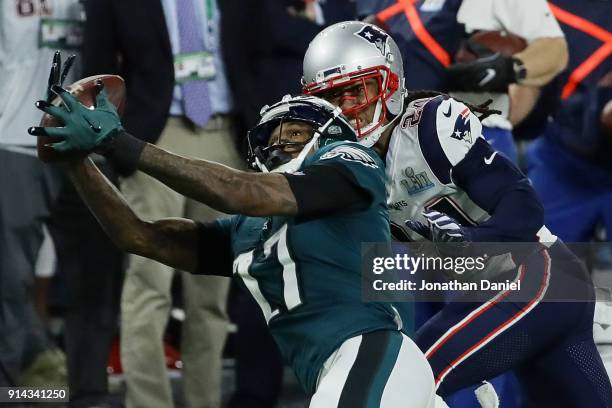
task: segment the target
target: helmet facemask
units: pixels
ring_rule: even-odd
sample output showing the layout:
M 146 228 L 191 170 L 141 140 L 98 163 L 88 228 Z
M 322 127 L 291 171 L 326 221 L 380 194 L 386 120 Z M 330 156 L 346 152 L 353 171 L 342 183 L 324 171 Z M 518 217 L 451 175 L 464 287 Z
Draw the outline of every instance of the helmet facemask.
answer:
M 284 141 L 280 138 L 283 136 L 283 127 L 286 121 L 285 119 L 280 119 L 276 127 L 279 127 L 279 131 L 276 137 L 272 133 L 266 147 L 259 146 L 254 149 L 254 152 L 267 170 L 272 172 L 281 171 L 286 165 L 299 156 L 301 152 L 309 150 L 306 147 L 312 139 L 314 135 L 314 131 L 313 124 L 305 121 L 299 121 L 301 123 L 311 125 L 308 131 L 309 135 L 304 141 L 297 142 L 291 141 Z M 294 123 L 298 121 L 294 119 L 289 122 Z
M 357 103 L 353 106 L 343 109 L 342 113 L 348 118 L 356 131 L 359 140 L 363 145 L 366 138 L 374 133 L 382 133 L 386 119 L 392 120 L 394 116 L 387 109 L 386 100 L 398 90 L 399 84 L 399 78 L 385 66 L 379 66 L 333 77 L 319 83 L 313 83 L 304 86 L 304 94 L 318 96 L 337 106 L 342 106 L 346 100 L 355 99 Z M 374 109 L 373 118 L 367 124 L 361 117 L 361 113 L 369 108 L 372 104 L 376 104 Z M 376 79 L 378 91 L 375 95 L 368 92 L 367 80 Z M 343 95 L 344 90 L 357 85 L 360 89 L 357 96 Z M 375 138 L 369 146 L 373 145 L 379 137 Z
M 308 96 L 291 97 L 287 96 L 280 102 L 270 107 L 266 106 L 262 110 L 262 118 L 259 124 L 252 129 L 247 136 L 249 162 L 252 167 L 263 172 L 286 172 L 291 173 L 298 170 L 308 155 L 320 148 L 320 143 L 324 143 L 328 140 L 357 140 L 356 135 L 348 121 L 342 115 L 340 109 L 333 106 L 324 100 Z M 284 126 L 293 126 L 295 122 L 309 125 L 308 134 L 294 140 L 287 141 L 283 136 Z M 303 125 L 296 128 L 306 131 Z M 278 133 L 273 132 L 278 128 Z

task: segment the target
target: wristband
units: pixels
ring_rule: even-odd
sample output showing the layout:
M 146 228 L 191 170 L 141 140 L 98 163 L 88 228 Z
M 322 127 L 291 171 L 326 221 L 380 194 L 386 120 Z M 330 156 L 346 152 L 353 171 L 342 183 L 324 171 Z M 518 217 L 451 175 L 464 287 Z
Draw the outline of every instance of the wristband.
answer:
M 96 151 L 110 159 L 117 167 L 121 175 L 122 174 L 130 174 L 137 168 L 140 157 L 144 148 L 147 143 L 135 137 L 123 130 L 121 130 L 109 142 Z
M 523 62 L 519 59 L 517 58 L 513 58 L 513 68 L 516 82 L 519 83 L 523 81 L 526 77 L 527 75 L 527 71 L 525 67 Z

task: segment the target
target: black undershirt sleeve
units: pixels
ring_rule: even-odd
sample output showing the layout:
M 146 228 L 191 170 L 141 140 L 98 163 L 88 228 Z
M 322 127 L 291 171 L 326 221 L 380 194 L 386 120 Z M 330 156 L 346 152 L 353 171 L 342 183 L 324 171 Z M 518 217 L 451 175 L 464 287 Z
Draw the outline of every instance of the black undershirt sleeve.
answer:
M 306 168 L 299 174 L 284 174 L 296 199 L 298 210 L 297 217 L 309 217 L 324 216 L 340 210 L 362 210 L 368 208 L 372 201 L 372 196 L 365 188 L 361 187 L 351 172 L 341 165 L 333 163 L 323 165 L 314 165 Z
M 231 244 L 230 235 L 216 222 L 208 222 L 204 223 L 198 222 L 198 265 L 194 274 L 199 275 L 209 275 L 231 277 L 232 275 L 233 257 L 231 249 Z

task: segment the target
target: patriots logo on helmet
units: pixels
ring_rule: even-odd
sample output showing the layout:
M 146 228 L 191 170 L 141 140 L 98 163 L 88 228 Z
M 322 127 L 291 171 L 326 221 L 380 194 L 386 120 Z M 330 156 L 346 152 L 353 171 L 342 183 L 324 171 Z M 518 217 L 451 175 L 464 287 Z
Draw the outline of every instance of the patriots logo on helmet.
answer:
M 454 129 L 450 136 L 451 137 L 458 140 L 465 140 L 471 144 L 472 140 L 470 122 L 469 116 L 471 111 L 466 107 L 457 118 L 455 122 Z
M 365 25 L 360 31 L 354 34 L 365 40 L 377 47 L 383 56 L 385 55 L 385 49 L 388 35 L 382 31 L 375 28 L 375 27 L 369 25 Z
M 374 168 L 378 168 L 377 164 L 372 157 L 362 150 L 356 147 L 344 145 L 342 145 L 331 150 L 327 152 L 320 157 L 320 160 L 324 160 L 331 159 L 337 157 L 347 161 L 357 162 L 366 166 Z

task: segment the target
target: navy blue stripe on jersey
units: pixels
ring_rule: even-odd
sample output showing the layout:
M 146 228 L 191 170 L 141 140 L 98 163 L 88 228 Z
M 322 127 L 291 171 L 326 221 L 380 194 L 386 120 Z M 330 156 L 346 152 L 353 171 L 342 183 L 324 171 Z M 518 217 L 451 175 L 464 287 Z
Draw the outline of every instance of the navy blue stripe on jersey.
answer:
M 529 181 L 513 163 L 504 156 L 494 151 L 484 139 L 478 139 L 470 149 L 464 158 L 453 168 L 452 175 L 455 184 L 467 193 L 471 200 L 491 215 L 487 221 L 475 227 L 467 228 L 471 241 L 482 242 L 532 242 L 537 241 L 537 231 L 544 225 L 544 215 L 543 208 Z
M 232 255 L 230 235 L 219 222 L 208 222 L 204 223 L 198 222 L 198 263 L 197 268 L 194 274 L 203 275 L 210 275 L 232 277 L 233 253 Z
M 434 174 L 439 181 L 444 184 L 450 184 L 452 180 L 450 174 L 452 166 L 443 149 L 439 140 L 436 122 L 438 108 L 443 101 L 449 97 L 439 96 L 432 99 L 425 104 L 421 118 L 418 127 L 418 135 L 420 148 L 426 161 Z

